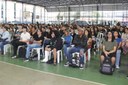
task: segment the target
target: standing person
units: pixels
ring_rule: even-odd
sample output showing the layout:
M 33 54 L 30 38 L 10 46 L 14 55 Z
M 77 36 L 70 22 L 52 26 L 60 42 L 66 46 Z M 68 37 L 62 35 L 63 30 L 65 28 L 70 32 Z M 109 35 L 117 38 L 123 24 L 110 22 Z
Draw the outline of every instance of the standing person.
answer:
M 107 37 L 106 38 L 103 42 L 103 51 L 100 57 L 101 64 L 103 64 L 103 62 L 107 56 L 108 57 L 111 59 L 111 63 L 114 68 L 116 57 L 116 56 L 117 42 L 115 40 L 113 35 L 111 31 L 108 31 L 107 33 Z
M 30 33 L 27 32 L 27 27 L 23 27 L 23 31 L 20 36 L 20 40 L 15 41 L 17 42 L 12 43 L 14 51 L 13 56 L 12 58 L 16 58 L 18 46 L 23 45 L 27 45 L 28 41 L 29 42 L 31 35 L 30 37 Z
M 121 46 L 122 40 L 120 36 L 118 31 L 114 31 L 114 36 L 117 43 L 117 47 L 116 56 L 116 68 L 119 69 L 119 65 L 121 54 Z

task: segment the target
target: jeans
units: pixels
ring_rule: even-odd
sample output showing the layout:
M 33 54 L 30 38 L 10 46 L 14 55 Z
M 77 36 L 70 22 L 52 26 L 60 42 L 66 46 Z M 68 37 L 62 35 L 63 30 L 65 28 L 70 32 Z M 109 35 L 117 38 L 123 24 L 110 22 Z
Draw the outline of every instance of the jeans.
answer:
M 121 54 L 121 50 L 118 49 L 116 53 L 116 66 L 119 66 L 120 58 Z
M 72 63 L 72 53 L 76 52 L 80 52 L 81 49 L 83 49 L 83 51 L 85 50 L 83 48 L 79 47 L 72 47 L 71 50 L 70 48 L 68 52 L 67 50 L 67 59 L 69 63 Z M 80 59 L 81 62 L 79 63 L 84 62 L 84 58 L 82 56 Z M 84 53 L 85 52 L 83 52 L 83 53 Z
M 42 46 L 38 44 L 28 44 L 26 50 L 26 58 L 28 59 L 30 56 L 30 51 L 34 48 L 40 48 Z
M 70 48 L 66 45 L 63 45 L 64 55 L 65 56 L 67 57 L 68 48 Z
M 82 56 L 80 56 L 80 64 L 84 64 L 84 55 Z
M 2 41 L 4 42 L 0 42 L 0 47 L 2 54 L 4 51 L 4 45 L 8 44 L 10 42 L 6 41 Z

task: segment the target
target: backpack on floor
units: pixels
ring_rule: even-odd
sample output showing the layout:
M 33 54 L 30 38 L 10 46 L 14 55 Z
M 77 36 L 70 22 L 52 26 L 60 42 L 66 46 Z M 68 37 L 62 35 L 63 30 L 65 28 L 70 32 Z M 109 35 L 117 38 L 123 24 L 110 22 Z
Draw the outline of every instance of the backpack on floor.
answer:
M 77 54 L 75 54 L 72 59 L 72 62 L 69 66 L 76 68 L 80 66 L 80 62 L 79 55 Z
M 111 61 L 109 57 L 106 57 L 103 63 L 100 67 L 100 71 L 102 74 L 106 74 L 111 75 L 113 74 L 113 68 L 111 64 Z
M 18 57 L 21 58 L 25 58 L 26 54 L 26 46 L 20 46 L 18 50 Z

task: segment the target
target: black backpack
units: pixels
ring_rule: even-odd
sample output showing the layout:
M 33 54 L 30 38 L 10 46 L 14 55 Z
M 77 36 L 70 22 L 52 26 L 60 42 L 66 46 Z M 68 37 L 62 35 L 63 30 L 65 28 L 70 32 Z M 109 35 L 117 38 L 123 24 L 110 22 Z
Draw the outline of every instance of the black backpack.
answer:
M 113 68 L 111 64 L 111 59 L 108 57 L 106 57 L 104 61 L 101 65 L 100 67 L 100 71 L 102 74 L 106 74 L 111 75 L 113 74 Z
M 26 46 L 20 46 L 18 50 L 18 57 L 21 58 L 25 58 L 26 54 Z

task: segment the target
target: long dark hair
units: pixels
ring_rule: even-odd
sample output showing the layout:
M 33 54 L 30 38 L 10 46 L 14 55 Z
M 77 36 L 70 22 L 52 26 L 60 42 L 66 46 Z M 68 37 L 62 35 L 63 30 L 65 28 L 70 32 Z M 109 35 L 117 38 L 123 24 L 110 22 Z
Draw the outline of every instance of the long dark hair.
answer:
M 118 38 L 121 38 L 121 36 L 118 30 L 113 31 L 118 33 Z
M 115 39 L 112 31 L 109 31 L 107 32 L 106 41 L 108 41 L 108 33 L 111 32 L 112 34 L 112 43 Z

